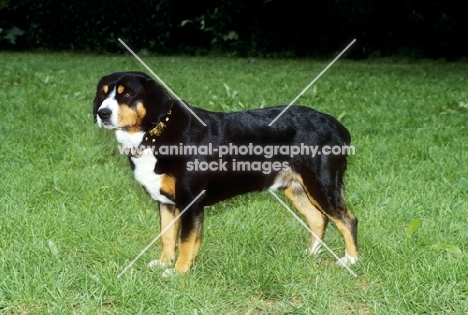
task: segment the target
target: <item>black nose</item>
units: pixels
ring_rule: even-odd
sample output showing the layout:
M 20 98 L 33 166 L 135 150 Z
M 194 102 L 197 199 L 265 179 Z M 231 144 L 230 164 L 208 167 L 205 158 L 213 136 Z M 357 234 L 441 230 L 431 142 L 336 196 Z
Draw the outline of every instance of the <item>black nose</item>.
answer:
M 103 108 L 98 111 L 98 113 L 99 117 L 103 120 L 107 119 L 111 116 L 112 112 L 110 109 L 106 108 Z

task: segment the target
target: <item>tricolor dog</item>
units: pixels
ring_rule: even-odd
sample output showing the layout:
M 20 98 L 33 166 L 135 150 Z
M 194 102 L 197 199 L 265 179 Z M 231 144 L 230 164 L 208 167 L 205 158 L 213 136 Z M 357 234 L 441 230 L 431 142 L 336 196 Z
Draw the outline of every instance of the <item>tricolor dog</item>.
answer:
M 241 194 L 268 189 L 283 190 L 286 196 L 306 219 L 310 229 L 321 239 L 330 218 L 345 238 L 345 256 L 339 260 L 339 264 L 352 264 L 358 260 L 357 241 L 357 220 L 345 206 L 343 177 L 346 169 L 347 153 L 336 154 L 329 148 L 350 146 L 351 137 L 346 128 L 331 116 L 303 106 L 291 106 L 270 127 L 269 125 L 286 107 L 280 106 L 229 113 L 206 111 L 172 98 L 164 88 L 142 72 L 117 72 L 102 78 L 98 84 L 94 104 L 94 118 L 99 127 L 115 131 L 117 140 L 122 148 L 132 148 L 126 152 L 135 178 L 159 205 L 161 230 L 168 229 L 161 235 L 162 253 L 159 260 L 151 263 L 170 267 L 175 262 L 174 269 L 177 273 L 185 273 L 190 270 L 199 251 L 203 225 L 205 207 Z M 292 148 L 304 150 L 308 148 L 318 148 L 318 154 L 291 154 Z M 312 255 L 319 252 L 320 242 L 313 237 L 308 250 Z M 187 209 L 174 224 L 170 223 L 186 208 Z

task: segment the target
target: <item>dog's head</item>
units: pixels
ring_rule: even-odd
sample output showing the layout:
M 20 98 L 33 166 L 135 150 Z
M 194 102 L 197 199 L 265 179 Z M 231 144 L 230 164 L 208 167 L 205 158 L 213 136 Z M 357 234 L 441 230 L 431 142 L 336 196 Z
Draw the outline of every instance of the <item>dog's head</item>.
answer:
M 98 84 L 94 101 L 93 113 L 95 122 L 102 128 L 135 132 L 143 131 L 150 126 L 158 123 L 161 118 L 167 113 L 169 104 L 172 99 L 165 89 L 151 78 L 142 72 L 117 72 L 102 78 Z

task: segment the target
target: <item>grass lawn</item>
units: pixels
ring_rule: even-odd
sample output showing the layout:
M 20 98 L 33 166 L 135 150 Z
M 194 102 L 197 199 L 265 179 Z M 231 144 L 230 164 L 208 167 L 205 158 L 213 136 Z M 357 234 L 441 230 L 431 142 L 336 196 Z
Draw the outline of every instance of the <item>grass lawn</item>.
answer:
M 98 129 L 93 123 L 92 104 L 96 84 L 102 76 L 118 70 L 146 70 L 131 56 L 104 56 L 61 54 L 0 53 L 0 159 L 2 183 L 0 187 L 0 314 L 352 314 L 465 314 L 468 310 L 468 144 L 468 64 L 424 61 L 382 60 L 359 61 L 339 60 L 297 102 L 339 117 L 352 133 L 356 154 L 350 157 L 346 180 L 348 205 L 359 220 L 360 262 L 351 268 L 359 275 L 355 279 L 325 251 L 317 259 L 303 253 L 309 241 L 308 232 L 267 192 L 242 196 L 207 209 L 201 253 L 192 272 L 183 277 L 162 277 L 160 271 L 147 268 L 147 263 L 159 255 L 160 242 L 143 255 L 129 271 L 117 279 L 118 274 L 159 232 L 158 208 L 134 180 L 125 157 L 120 156 L 113 132 Z M 219 58 L 149 57 L 143 59 L 179 95 L 190 103 L 207 109 L 229 111 L 288 103 L 328 64 L 329 60 L 276 60 Z M 345 253 L 341 234 L 330 224 L 324 241 L 341 256 Z

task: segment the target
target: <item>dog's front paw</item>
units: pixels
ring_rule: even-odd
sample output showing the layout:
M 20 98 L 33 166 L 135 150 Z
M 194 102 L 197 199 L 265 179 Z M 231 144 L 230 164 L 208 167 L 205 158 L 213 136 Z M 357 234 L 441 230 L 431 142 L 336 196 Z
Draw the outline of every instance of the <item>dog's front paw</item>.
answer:
M 179 258 L 175 264 L 174 269 L 175 272 L 182 275 L 187 273 L 191 269 L 192 263 L 189 262 L 181 259 Z
M 162 262 L 161 260 L 152 260 L 148 265 L 149 268 L 158 268 L 163 269 L 167 268 L 170 264 Z
M 170 268 L 170 266 L 174 264 L 170 263 L 165 263 L 160 260 L 152 260 L 148 265 L 149 268 L 156 269 L 164 270 L 161 275 L 163 276 L 161 277 L 168 278 L 173 276 L 176 274 L 173 268 Z
M 338 258 L 337 264 L 344 267 L 347 266 L 349 266 L 355 264 L 358 260 L 358 258 L 350 255 L 347 253 L 345 253 L 345 256 L 339 259 Z
M 169 278 L 175 276 L 176 274 L 174 270 L 175 269 L 169 268 L 163 271 L 165 272 L 162 273 L 162 277 L 165 278 Z

